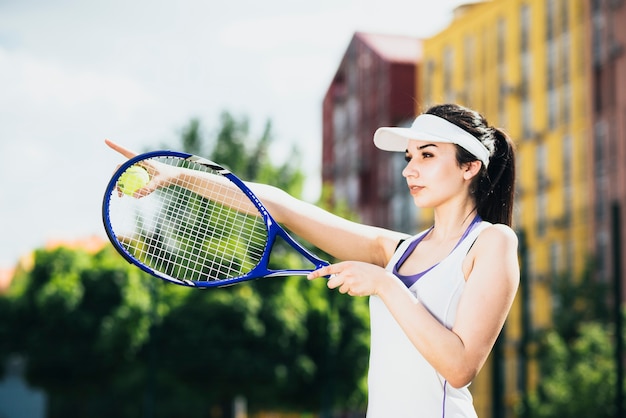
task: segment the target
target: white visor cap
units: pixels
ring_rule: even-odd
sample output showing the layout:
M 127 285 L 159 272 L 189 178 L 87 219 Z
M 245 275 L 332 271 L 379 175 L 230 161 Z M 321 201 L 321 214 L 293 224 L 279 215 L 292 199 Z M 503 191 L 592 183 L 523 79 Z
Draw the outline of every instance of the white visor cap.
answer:
M 374 143 L 379 149 L 387 151 L 405 152 L 407 148 L 409 140 L 431 141 L 437 143 L 452 143 L 460 146 L 472 154 L 487 167 L 489 162 L 489 150 L 475 137 L 456 125 L 440 117 L 430 114 L 421 114 L 415 120 L 410 128 L 398 127 L 382 127 L 377 129 L 374 135 Z

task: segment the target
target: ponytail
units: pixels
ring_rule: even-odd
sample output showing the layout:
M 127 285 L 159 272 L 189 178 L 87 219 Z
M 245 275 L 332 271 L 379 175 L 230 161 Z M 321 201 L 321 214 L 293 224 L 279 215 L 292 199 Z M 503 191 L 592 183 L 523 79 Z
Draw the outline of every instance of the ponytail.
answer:
M 509 136 L 500 129 L 492 128 L 495 148 L 490 158 L 487 170 L 483 168 L 474 183 L 473 189 L 478 213 L 483 219 L 492 223 L 500 223 L 512 226 L 515 174 L 515 147 Z

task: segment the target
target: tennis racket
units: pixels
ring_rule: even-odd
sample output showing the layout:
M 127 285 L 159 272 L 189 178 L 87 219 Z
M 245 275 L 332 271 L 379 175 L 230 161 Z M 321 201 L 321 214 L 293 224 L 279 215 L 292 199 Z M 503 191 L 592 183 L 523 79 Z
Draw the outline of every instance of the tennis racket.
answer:
M 329 264 L 311 253 L 291 237 L 272 217 L 266 208 L 244 182 L 222 166 L 203 158 L 186 153 L 171 151 L 154 151 L 131 158 L 118 168 L 108 183 L 102 204 L 102 216 L 107 235 L 114 247 L 125 259 L 153 276 L 180 285 L 205 288 L 224 286 L 266 277 L 303 275 Z M 309 265 L 307 269 L 270 269 L 270 256 L 278 239 L 286 242 Z M 136 166 L 144 168 L 150 174 L 150 182 L 132 196 L 121 193 L 121 178 L 127 170 Z

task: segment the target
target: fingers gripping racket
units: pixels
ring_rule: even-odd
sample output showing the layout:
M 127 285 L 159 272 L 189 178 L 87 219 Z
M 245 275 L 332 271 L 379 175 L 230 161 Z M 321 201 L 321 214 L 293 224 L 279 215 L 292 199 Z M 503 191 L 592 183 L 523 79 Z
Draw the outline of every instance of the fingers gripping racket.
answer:
M 181 285 L 197 287 L 219 287 L 265 277 L 303 275 L 329 264 L 311 253 L 292 238 L 272 217 L 264 206 L 246 184 L 228 170 L 213 162 L 193 155 L 172 151 L 155 151 L 136 156 L 120 166 L 109 182 L 103 199 L 102 216 L 107 235 L 118 252 L 131 263 L 158 278 Z M 270 269 L 270 255 L 279 237 L 311 264 L 310 269 Z M 121 192 L 125 172 L 136 170 L 138 166 L 148 171 L 151 180 L 135 194 L 128 195 Z

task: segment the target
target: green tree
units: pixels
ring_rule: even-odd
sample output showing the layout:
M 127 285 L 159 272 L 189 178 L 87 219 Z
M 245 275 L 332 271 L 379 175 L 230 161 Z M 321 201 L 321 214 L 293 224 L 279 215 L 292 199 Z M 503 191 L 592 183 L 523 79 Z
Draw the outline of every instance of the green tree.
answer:
M 594 279 L 591 273 L 592 269 L 588 268 L 577 281 L 572 281 L 571 274 L 564 274 L 556 277 L 552 285 L 552 293 L 555 303 L 553 314 L 554 327 L 566 342 L 578 338 L 580 324 L 592 321 L 597 321 L 605 323 L 610 320 L 609 305 L 609 296 L 607 284 Z
M 204 152 L 203 147 L 205 145 L 202 140 L 203 134 L 200 120 L 196 118 L 192 118 L 186 127 L 184 127 L 181 132 L 181 141 L 182 149 L 186 152 L 196 155 L 203 155 Z
M 149 299 L 146 295 L 138 272 L 110 251 L 93 256 L 83 252 L 60 248 L 52 251 L 36 250 L 32 270 L 16 278 L 15 289 L 6 300 L 12 300 L 10 339 L 11 346 L 8 351 L 26 356 L 27 362 L 27 380 L 33 385 L 45 389 L 49 396 L 50 416 L 88 416 L 101 407 L 101 401 L 108 392 L 113 396 L 116 381 L 134 367 L 132 361 L 148 338 L 149 320 Z
M 538 334 L 535 339 L 538 348 L 537 359 L 541 377 L 537 386 L 525 397 L 526 415 L 536 417 L 613 417 L 615 413 L 616 378 L 614 345 L 615 337 L 607 308 L 608 293 L 605 284 L 593 280 L 587 273 L 578 281 L 572 281 L 567 275 L 557 278 L 553 285 L 553 296 L 556 302 L 553 314 L 554 328 Z
M 540 362 L 542 378 L 538 388 L 529 395 L 529 408 L 533 417 L 615 417 L 615 370 L 612 333 L 604 325 L 594 321 L 581 325 L 578 336 L 568 343 L 555 331 L 551 331 L 546 334 L 543 341 L 543 351 Z

